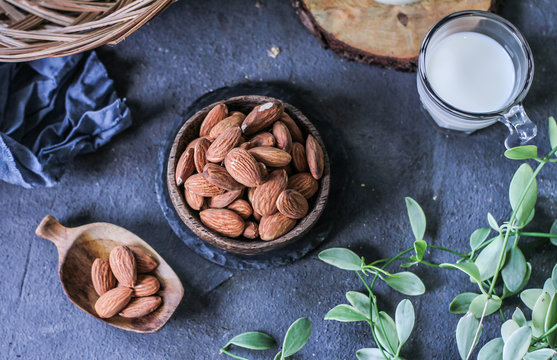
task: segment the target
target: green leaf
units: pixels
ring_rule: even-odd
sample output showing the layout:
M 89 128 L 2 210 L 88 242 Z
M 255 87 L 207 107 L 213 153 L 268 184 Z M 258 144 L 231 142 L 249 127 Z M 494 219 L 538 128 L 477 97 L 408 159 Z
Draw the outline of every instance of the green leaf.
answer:
M 465 314 L 468 312 L 471 302 L 480 294 L 466 292 L 468 293 L 462 293 L 456 296 L 451 303 L 449 307 L 450 312 L 456 314 Z
M 282 355 L 282 351 L 280 351 L 275 355 L 274 360 L 281 360 Z
M 419 204 L 413 199 L 407 196 L 405 199 L 408 215 L 413 233 L 416 240 L 423 240 L 425 234 L 426 224 L 426 219 L 425 214 Z
M 510 251 L 510 255 L 506 264 L 502 270 L 502 276 L 505 286 L 512 292 L 518 291 L 526 274 L 527 268 L 526 261 L 522 252 L 518 247 L 513 247 Z
M 532 331 L 528 326 L 524 326 L 519 329 L 513 333 L 505 343 L 503 350 L 503 360 L 521 360 L 527 352 L 530 345 L 531 340 L 532 336 Z
M 544 332 L 548 331 L 557 324 L 557 294 L 553 294 L 546 316 Z M 554 331 L 547 336 L 548 343 L 553 347 L 557 347 L 557 331 Z
M 272 348 L 275 344 L 275 340 L 269 335 L 265 333 L 259 332 L 246 332 L 236 336 L 229 341 L 225 347 L 229 345 L 233 345 L 244 348 L 248 349 L 257 350 L 266 350 Z
M 481 251 L 475 261 L 475 265 L 478 267 L 480 274 L 480 279 L 483 281 L 488 279 L 492 277 L 496 271 L 499 257 L 503 249 L 504 241 L 503 237 L 499 236 L 488 245 Z
M 508 298 L 508 297 L 517 293 L 523 289 L 527 284 L 530 278 L 532 269 L 531 263 L 527 262 L 526 265 L 527 266 L 526 273 L 522 282 L 518 290 L 514 292 L 512 292 L 505 286 L 504 285 L 503 294 L 503 299 Z
M 475 336 L 478 329 L 480 329 L 479 334 L 481 335 L 482 330 L 482 326 L 472 313 L 468 313 L 459 320 L 456 330 L 456 337 L 458 350 L 461 357 L 464 360 L 466 359 L 468 354 L 472 348 L 476 345 L 478 341 L 480 336 L 477 337 L 476 341 L 474 341 Z
M 557 288 L 557 264 L 556 264 L 553 269 L 552 274 L 551 281 L 552 279 L 553 286 L 556 290 Z
M 311 321 L 307 318 L 303 317 L 298 319 L 293 323 L 292 323 L 287 332 L 283 341 L 282 352 L 281 358 L 282 360 L 296 353 L 305 346 L 311 334 L 311 327 L 312 329 Z
M 488 222 L 488 223 L 493 230 L 498 231 L 499 231 L 499 227 L 496 220 L 492 214 L 490 213 L 489 212 L 487 216 Z
M 512 316 L 512 318 L 519 326 L 520 327 L 525 326 L 527 325 L 527 321 L 525 316 L 521 309 L 517 307 L 514 312 Z
M 557 125 L 555 120 L 553 117 L 549 117 L 548 121 L 549 125 L 549 134 L 550 144 L 552 149 L 556 147 L 557 145 Z
M 414 249 L 416 253 L 416 258 L 420 261 L 422 260 L 424 255 L 427 248 L 427 243 L 423 240 L 416 240 L 414 243 Z
M 478 355 L 477 360 L 501 360 L 502 358 L 503 349 L 504 343 L 501 337 L 492 340 L 485 344 L 479 352 Z
M 412 304 L 409 300 L 405 299 L 398 304 L 396 309 L 395 316 L 395 321 L 398 337 L 399 342 L 401 346 L 407 341 L 413 329 L 415 321 L 415 314 L 414 309 Z
M 522 327 L 518 325 L 518 323 L 511 319 L 510 319 L 503 323 L 501 327 L 501 332 L 502 338 L 504 342 L 507 342 L 508 338 L 516 331 Z
M 545 348 L 547 349 L 540 349 L 527 354 L 523 358 L 523 360 L 551 360 L 557 353 L 555 350 L 549 349 Z
M 344 270 L 350 270 L 357 271 L 361 269 L 362 265 L 362 261 L 359 256 L 352 251 L 348 249 L 344 248 L 331 248 L 323 251 L 318 255 L 319 259 L 324 262 Z
M 325 316 L 324 320 L 333 320 L 341 322 L 349 322 L 366 321 L 369 319 L 365 315 L 355 308 L 349 305 L 343 304 L 336 306 L 328 312 Z
M 425 291 L 425 286 L 419 277 L 413 273 L 409 272 L 401 272 L 393 274 L 383 280 L 392 288 L 403 294 L 410 296 L 415 296 L 422 295 Z
M 550 295 L 551 296 L 557 292 L 557 289 L 554 287 L 553 282 L 551 278 L 548 278 L 544 283 L 543 290 L 549 293 Z
M 490 231 L 491 233 L 491 228 L 480 228 L 478 229 L 477 229 L 471 234 L 470 239 L 470 246 L 472 250 L 473 251 L 477 250 L 485 241 L 489 235 Z
M 485 313 L 485 317 L 499 310 L 502 302 L 500 298 L 496 295 L 492 295 L 492 297 L 489 301 L 486 294 L 481 294 L 473 300 L 468 311 L 472 312 L 479 319 L 482 315 L 487 302 L 487 307 Z
M 534 336 L 538 337 L 544 333 L 545 326 L 545 322 L 549 308 L 551 297 L 547 292 L 543 291 L 542 293 L 536 302 L 532 312 L 532 331 Z
M 542 295 L 543 291 L 542 289 L 528 289 L 523 291 L 520 295 L 520 297 L 522 301 L 529 309 L 533 310 L 536 303 L 539 297 Z
M 464 262 L 463 263 L 459 263 L 455 264 L 451 263 L 446 263 L 440 264 L 441 269 L 442 268 L 450 268 L 457 269 L 467 274 L 468 275 L 478 283 L 481 283 L 480 274 L 480 272 L 478 268 L 474 263 Z
M 526 145 L 524 146 L 520 146 L 509 149 L 505 151 L 504 155 L 508 158 L 513 160 L 517 160 L 536 159 L 538 156 L 538 150 L 537 146 L 533 145 Z
M 395 321 L 386 313 L 382 311 L 379 314 L 379 319 L 375 325 L 375 329 L 379 343 L 385 348 L 391 352 L 391 354 L 395 354 L 398 348 L 399 344 L 398 336 Z
M 382 354 L 381 350 L 377 348 L 364 348 L 366 349 L 361 349 L 356 352 L 357 359 L 360 360 L 383 360 L 385 359 Z M 389 359 L 391 359 L 390 356 Z
M 521 197 L 532 177 L 534 176 L 532 168 L 527 164 L 522 164 L 515 173 L 511 181 L 509 189 L 509 198 L 512 209 L 517 212 L 516 220 L 519 225 L 525 225 L 535 206 L 537 198 L 537 183 L 535 177 L 527 191 L 523 201 L 519 207 L 519 204 Z
M 352 291 L 346 292 L 346 297 L 350 304 L 358 311 L 368 319 L 371 319 L 370 310 L 370 300 L 368 296 L 360 292 Z
M 552 225 L 550 231 L 551 234 L 556 234 L 557 236 L 557 220 L 555 220 Z M 557 246 L 557 238 L 550 238 L 551 243 L 556 246 Z

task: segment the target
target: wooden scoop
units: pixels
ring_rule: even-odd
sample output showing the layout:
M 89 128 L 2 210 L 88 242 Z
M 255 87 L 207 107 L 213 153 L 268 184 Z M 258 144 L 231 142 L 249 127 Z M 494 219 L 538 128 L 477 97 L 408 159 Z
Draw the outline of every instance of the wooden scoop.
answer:
M 156 251 L 140 238 L 124 228 L 108 223 L 94 223 L 74 228 L 67 228 L 61 225 L 54 217 L 47 215 L 41 222 L 35 231 L 36 235 L 49 240 L 55 244 L 58 250 L 59 260 L 58 270 L 63 290 L 70 300 L 81 309 L 99 320 L 121 329 L 141 333 L 152 333 L 161 329 L 173 314 L 183 297 L 184 289 L 177 275 Z M 142 249 L 153 257 L 159 265 L 152 273 L 160 280 L 161 288 L 157 294 L 162 297 L 162 305 L 152 313 L 140 318 L 124 318 L 117 315 L 111 318 L 105 319 L 99 317 L 94 308 L 95 303 L 99 297 L 95 291 L 91 279 L 91 268 L 93 261 L 97 258 L 108 259 L 110 251 L 115 247 L 121 245 L 134 246 Z

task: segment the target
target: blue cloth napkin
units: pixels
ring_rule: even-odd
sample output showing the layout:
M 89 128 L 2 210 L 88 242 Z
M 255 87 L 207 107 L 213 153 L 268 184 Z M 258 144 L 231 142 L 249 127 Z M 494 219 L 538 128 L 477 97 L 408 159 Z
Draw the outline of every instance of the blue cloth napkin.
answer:
M 124 101 L 117 97 L 111 80 L 95 52 L 58 58 L 43 59 L 25 63 L 0 63 L 0 180 L 29 188 L 39 186 L 52 186 L 56 184 L 68 164 L 77 155 L 92 152 L 109 141 L 112 137 L 130 126 L 132 121 L 130 112 Z

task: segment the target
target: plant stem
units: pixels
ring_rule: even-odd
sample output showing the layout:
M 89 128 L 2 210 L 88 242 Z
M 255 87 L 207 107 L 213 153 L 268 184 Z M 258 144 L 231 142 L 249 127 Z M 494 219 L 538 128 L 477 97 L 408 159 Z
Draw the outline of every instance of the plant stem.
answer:
M 227 355 L 233 358 L 241 360 L 249 360 L 249 359 L 239 356 L 229 352 L 224 348 L 221 348 L 219 352 Z
M 544 233 L 534 232 L 518 232 L 519 235 L 524 236 L 532 237 L 551 238 L 557 238 L 557 234 Z
M 471 347 L 468 354 L 467 355 L 466 360 L 470 359 L 471 356 L 475 348 L 475 346 L 478 340 L 479 334 L 481 330 L 483 321 L 484 320 L 487 309 L 489 303 L 489 299 L 487 299 L 478 325 Z
M 404 255 L 414 250 L 414 248 L 412 247 L 398 254 L 394 257 L 389 259 L 381 268 L 382 269 L 386 268 L 389 265 L 400 258 Z M 371 293 L 371 288 L 372 290 L 378 277 L 378 274 L 376 274 L 373 279 L 369 290 Z
M 536 339 L 539 340 L 540 340 L 544 338 L 553 332 L 557 330 L 557 324 L 555 324 L 555 325 L 544 333 L 538 338 Z
M 433 245 L 429 245 L 428 243 L 427 247 L 428 247 L 444 251 L 448 252 L 461 257 L 463 258 L 467 258 L 468 256 L 468 255 L 455 251 L 454 250 L 439 246 Z

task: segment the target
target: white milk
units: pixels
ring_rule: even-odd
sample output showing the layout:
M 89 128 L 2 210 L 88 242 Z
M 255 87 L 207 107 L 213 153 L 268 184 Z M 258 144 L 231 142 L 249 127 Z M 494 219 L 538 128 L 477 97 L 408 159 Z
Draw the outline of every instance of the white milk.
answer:
M 497 41 L 483 34 L 472 32 L 461 32 L 450 35 L 441 41 L 429 52 L 426 67 L 428 79 L 433 89 L 444 101 L 461 110 L 474 113 L 482 113 L 500 110 L 508 101 L 514 88 L 515 78 L 515 71 L 513 63 L 508 53 Z

